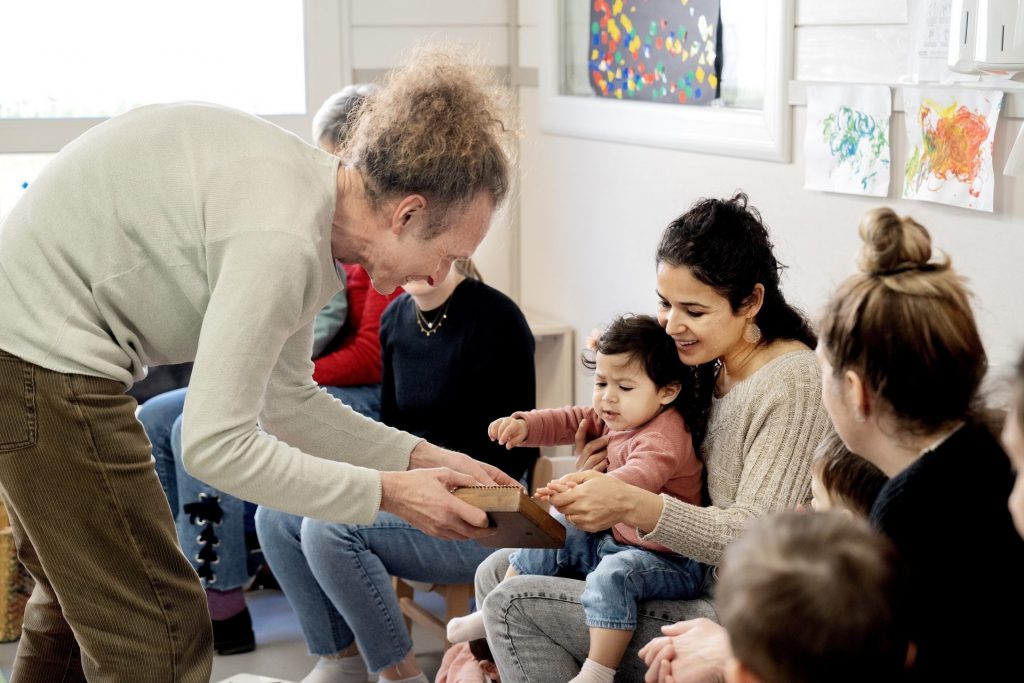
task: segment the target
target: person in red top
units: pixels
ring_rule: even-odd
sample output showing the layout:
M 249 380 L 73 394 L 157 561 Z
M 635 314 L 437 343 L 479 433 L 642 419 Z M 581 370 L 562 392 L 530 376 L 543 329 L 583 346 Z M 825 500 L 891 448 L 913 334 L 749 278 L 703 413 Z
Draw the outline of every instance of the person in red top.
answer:
M 372 419 L 380 419 L 380 385 L 382 373 L 381 350 L 379 336 L 380 317 L 387 305 L 404 291 L 400 287 L 389 295 L 380 295 L 373 287 L 367 272 L 360 265 L 339 265 L 345 272 L 347 283 L 344 293 L 347 300 L 347 315 L 343 329 L 318 357 L 314 358 L 313 379 L 331 394 L 357 411 Z
M 592 405 L 516 413 L 494 421 L 489 428 L 490 438 L 508 447 L 574 444 L 578 431 L 586 431 L 591 438 L 608 435 L 607 472 L 615 478 L 656 493 L 666 493 L 696 506 L 701 504 L 703 466 L 695 454 L 690 431 L 677 405 L 691 394 L 689 372 L 679 359 L 675 345 L 654 317 L 625 315 L 612 323 L 596 342 L 596 360 L 583 362 L 596 373 Z M 573 574 L 587 577 L 582 600 L 590 633 L 590 653 L 574 683 L 612 679 L 636 627 L 638 602 L 649 599 L 690 599 L 699 595 L 707 566 L 643 539 L 644 531 L 620 523 L 601 533 L 587 533 L 568 521 L 565 549 L 522 549 L 513 553 L 506 578 L 520 574 L 555 576 Z M 482 612 L 449 622 L 448 639 L 453 642 L 482 637 Z M 556 480 L 537 492 L 541 497 L 565 491 L 566 485 Z

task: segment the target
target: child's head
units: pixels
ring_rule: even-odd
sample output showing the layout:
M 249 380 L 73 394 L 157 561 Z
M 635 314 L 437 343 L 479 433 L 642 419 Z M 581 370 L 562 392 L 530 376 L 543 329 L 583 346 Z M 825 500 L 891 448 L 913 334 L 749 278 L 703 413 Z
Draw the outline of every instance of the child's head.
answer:
M 815 451 L 811 468 L 812 507 L 818 511 L 833 509 L 844 509 L 866 518 L 878 494 L 888 479 L 879 468 L 849 450 L 838 435 L 833 431 L 824 438 Z
M 784 511 L 755 521 L 725 552 L 716 593 L 719 615 L 729 635 L 734 659 L 729 670 L 729 680 L 774 683 L 892 681 L 898 679 L 906 666 L 909 644 L 906 613 L 901 603 L 904 579 L 894 547 L 862 519 L 833 512 L 810 514 Z
M 485 677 L 493 681 L 500 683 L 500 679 L 493 657 L 486 639 L 482 638 L 469 641 L 469 648 L 471 653 L 477 661 Z
M 1016 385 L 1013 402 L 1006 414 L 1002 435 L 1002 442 L 1007 454 L 1017 473 L 1016 482 L 1009 499 L 1009 508 L 1018 532 L 1024 536 L 1024 469 L 1024 356 L 1022 356 L 1017 366 Z
M 665 332 L 653 316 L 625 315 L 612 322 L 596 341 L 594 360 L 584 357 L 583 362 L 587 368 L 595 370 L 595 380 L 592 406 L 605 423 L 613 431 L 629 430 L 641 427 L 655 417 L 679 395 L 687 370 L 679 359 L 674 342 Z

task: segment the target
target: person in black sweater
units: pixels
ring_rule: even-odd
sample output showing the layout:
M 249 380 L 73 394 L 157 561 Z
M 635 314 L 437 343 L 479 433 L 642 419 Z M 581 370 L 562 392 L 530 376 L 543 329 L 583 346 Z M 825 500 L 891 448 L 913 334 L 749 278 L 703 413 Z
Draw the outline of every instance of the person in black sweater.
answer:
M 381 422 L 496 466 L 517 480 L 525 480 L 539 454 L 536 448 L 510 450 L 490 440 L 486 430 L 491 421 L 520 410 L 535 409 L 534 338 L 519 307 L 504 294 L 482 282 L 471 262 L 457 262 L 447 280 L 433 287 L 424 282 L 407 283 L 404 294 L 391 303 L 382 315 L 380 329 L 383 366 L 381 405 Z
M 1024 608 L 1024 540 L 1016 533 L 1006 504 L 1015 480 L 1005 454 L 976 411 L 978 390 L 987 368 L 986 356 L 962 280 L 952 269 L 948 259 L 932 262 L 930 236 L 921 225 L 888 209 L 876 209 L 862 218 L 860 231 L 865 243 L 860 255 L 860 272 L 842 284 L 828 306 L 822 323 L 818 352 L 823 372 L 823 401 L 844 443 L 890 477 L 871 510 L 871 522 L 892 540 L 908 565 L 911 580 L 907 600 L 917 650 L 911 673 L 912 680 L 997 680 L 1000 674 L 1018 669 L 1018 631 L 1003 625 L 1017 623 Z
M 301 683 L 366 683 L 368 669 L 378 673 L 380 681 L 428 682 L 417 662 L 390 577 L 435 583 L 472 583 L 477 565 L 494 551 L 472 540 L 446 541 L 428 535 L 394 515 L 381 511 L 371 525 L 333 524 L 260 507 L 256 520 L 262 548 L 280 585 L 295 610 L 310 652 L 318 656 L 317 664 Z M 535 406 L 534 339 L 521 312 L 509 298 L 475 278 L 472 263 L 457 261 L 449 277 L 432 287 L 422 281 L 405 284 L 407 292 L 391 303 L 382 316 L 380 331 L 383 363 L 381 421 L 497 466 L 518 480 L 531 470 L 537 454 L 493 446 L 486 435 L 489 422 L 524 405 Z

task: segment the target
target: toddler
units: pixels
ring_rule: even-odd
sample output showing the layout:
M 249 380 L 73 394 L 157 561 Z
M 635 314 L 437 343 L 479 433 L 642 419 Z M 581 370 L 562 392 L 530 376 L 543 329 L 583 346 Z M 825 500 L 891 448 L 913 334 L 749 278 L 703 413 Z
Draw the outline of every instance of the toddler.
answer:
M 824 438 L 815 451 L 811 466 L 811 507 L 818 512 L 833 509 L 844 510 L 867 520 L 875 500 L 888 478 L 878 467 L 850 451 L 833 430 Z
M 650 491 L 671 495 L 694 505 L 700 505 L 703 467 L 695 454 L 689 430 L 674 404 L 691 384 L 690 371 L 680 362 L 675 344 L 655 319 L 649 316 L 624 316 L 613 322 L 597 341 L 594 361 L 584 360 L 585 366 L 596 371 L 592 406 L 518 412 L 490 424 L 489 437 L 508 447 L 572 444 L 581 422 L 586 421 L 592 437 L 608 433 L 607 474 Z M 518 574 L 549 575 L 586 575 L 586 587 L 582 599 L 590 634 L 589 656 L 574 682 L 611 681 L 636 627 L 638 602 L 649 599 L 687 599 L 699 595 L 707 566 L 640 538 L 640 530 L 621 523 L 602 533 L 585 533 L 558 517 L 568 527 L 564 549 L 521 549 L 512 554 L 507 579 Z M 455 642 L 484 636 L 482 612 L 448 622 L 448 640 Z
M 726 547 L 715 595 L 722 626 L 727 630 L 732 652 L 725 681 L 756 683 L 859 683 L 865 681 L 884 683 L 904 680 L 906 664 L 913 654 L 905 605 L 906 575 L 893 545 L 856 515 L 826 512 L 805 515 L 792 511 L 773 514 L 753 521 L 741 537 Z

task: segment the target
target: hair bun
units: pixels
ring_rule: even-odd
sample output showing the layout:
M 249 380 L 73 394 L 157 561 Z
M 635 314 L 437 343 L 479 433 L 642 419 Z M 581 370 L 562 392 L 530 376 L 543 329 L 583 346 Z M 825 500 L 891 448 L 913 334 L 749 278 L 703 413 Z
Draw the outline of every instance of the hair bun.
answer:
M 924 227 L 911 218 L 898 216 L 893 210 L 884 207 L 872 210 L 865 214 L 860 222 L 859 233 L 864 243 L 858 258 L 858 268 L 869 276 L 893 274 L 909 270 L 917 270 L 928 264 L 932 254 L 930 235 Z

